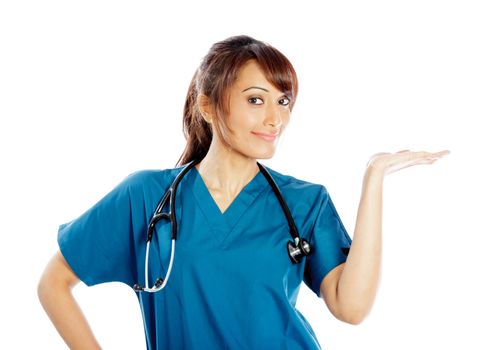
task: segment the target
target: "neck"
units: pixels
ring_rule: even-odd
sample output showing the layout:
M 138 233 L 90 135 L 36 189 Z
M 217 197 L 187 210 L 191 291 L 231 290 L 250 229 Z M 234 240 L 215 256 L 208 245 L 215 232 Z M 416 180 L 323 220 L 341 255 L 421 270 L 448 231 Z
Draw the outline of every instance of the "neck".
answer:
M 220 145 L 219 142 L 212 142 L 207 154 L 200 163 L 195 165 L 209 189 L 233 194 L 239 192 L 259 171 L 256 159 L 247 157 L 231 149 Z

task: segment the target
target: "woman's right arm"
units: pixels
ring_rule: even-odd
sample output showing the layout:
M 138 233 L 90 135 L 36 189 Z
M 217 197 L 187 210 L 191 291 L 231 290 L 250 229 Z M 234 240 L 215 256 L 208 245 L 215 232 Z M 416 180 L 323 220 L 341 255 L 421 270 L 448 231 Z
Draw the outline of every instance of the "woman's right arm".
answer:
M 37 287 L 37 291 L 39 299 L 48 316 L 70 349 L 101 349 L 83 313 L 73 296 L 72 290 L 79 280 L 66 261 L 59 250 L 51 259 L 47 265 L 41 277 Z

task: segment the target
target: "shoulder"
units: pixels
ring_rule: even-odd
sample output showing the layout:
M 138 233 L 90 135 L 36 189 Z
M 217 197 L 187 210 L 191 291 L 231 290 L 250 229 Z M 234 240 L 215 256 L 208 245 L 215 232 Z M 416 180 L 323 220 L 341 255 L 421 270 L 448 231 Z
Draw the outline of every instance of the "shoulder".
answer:
M 316 201 L 324 197 L 328 194 L 326 187 L 322 184 L 309 181 L 287 174 L 277 171 L 265 166 L 268 171 L 281 191 L 283 195 L 288 196 L 293 196 L 297 199 L 302 199 L 308 201 Z
M 126 189 L 135 191 L 148 189 L 155 188 L 159 188 L 163 189 L 169 187 L 171 183 L 181 170 L 183 166 L 173 168 L 153 169 L 141 169 L 134 171 L 126 176 L 123 181 L 118 185 Z

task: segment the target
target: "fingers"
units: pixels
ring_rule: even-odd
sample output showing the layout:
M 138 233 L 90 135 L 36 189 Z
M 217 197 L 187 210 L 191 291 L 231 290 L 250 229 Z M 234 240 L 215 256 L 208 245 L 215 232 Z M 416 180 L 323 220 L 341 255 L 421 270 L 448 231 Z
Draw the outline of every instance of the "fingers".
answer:
M 435 160 L 436 160 L 444 156 L 449 154 L 450 152 L 449 150 L 445 150 L 443 151 L 432 153 L 427 153 L 426 159 Z
M 436 156 L 442 157 L 442 156 L 450 154 L 450 151 L 448 150 L 444 150 L 439 152 L 434 153 L 435 157 Z
M 432 159 L 423 159 L 419 160 L 414 164 L 432 164 L 439 159 L 434 158 Z
M 414 159 L 415 158 L 428 158 L 426 159 L 434 158 L 438 159 L 443 156 L 450 154 L 450 152 L 449 150 L 445 150 L 438 152 L 430 152 L 424 151 L 412 152 L 409 150 L 402 150 L 397 152 L 397 153 L 401 153 L 410 152 Z
M 416 152 L 414 157 L 412 158 L 415 158 L 417 162 L 416 164 L 431 164 L 433 163 L 445 155 L 449 154 L 451 152 L 448 150 L 443 150 L 445 151 L 436 152 L 434 153 L 422 151 L 423 152 Z

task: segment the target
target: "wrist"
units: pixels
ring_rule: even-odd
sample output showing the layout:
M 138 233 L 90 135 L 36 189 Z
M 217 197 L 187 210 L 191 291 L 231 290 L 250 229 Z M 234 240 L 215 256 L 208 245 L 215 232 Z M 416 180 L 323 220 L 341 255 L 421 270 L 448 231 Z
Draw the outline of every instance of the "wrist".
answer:
M 366 178 L 364 179 L 372 179 L 382 181 L 384 178 L 386 174 L 386 170 L 379 167 L 369 166 L 366 169 L 364 177 Z

